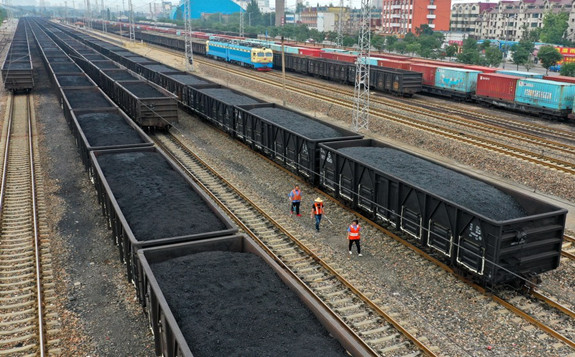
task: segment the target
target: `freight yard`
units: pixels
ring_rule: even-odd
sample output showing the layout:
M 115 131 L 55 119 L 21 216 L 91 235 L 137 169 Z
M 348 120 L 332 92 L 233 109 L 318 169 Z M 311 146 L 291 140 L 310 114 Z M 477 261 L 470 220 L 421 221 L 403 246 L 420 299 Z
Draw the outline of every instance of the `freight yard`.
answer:
M 346 227 L 359 215 L 326 193 L 331 184 L 313 185 L 312 177 L 322 170 L 311 163 L 303 169 L 290 166 L 297 156 L 274 156 L 265 142 L 254 144 L 247 118 L 262 117 L 293 132 L 304 131 L 312 148 L 331 138 L 359 139 L 348 130 L 352 111 L 349 87 L 289 74 L 285 92 L 280 72 L 260 73 L 205 59 L 195 59 L 195 75 L 225 87 L 190 89 L 196 104 L 215 116 L 226 112 L 220 104 L 198 99 L 216 95 L 225 105 L 237 105 L 245 122 L 233 122 L 225 115 L 209 121 L 180 108 L 176 119 L 170 120 L 170 132 L 153 135 L 154 144 L 182 164 L 182 175 L 150 176 L 167 165 L 144 138 L 144 151 L 90 154 L 91 149 L 114 142 L 116 136 L 105 132 L 90 138 L 91 148 L 77 150 L 84 136 L 70 131 L 70 114 L 64 114 L 51 76 L 41 59 L 39 42 L 30 47 L 37 80 L 33 92 L 38 130 L 38 152 L 46 199 L 44 239 L 50 240 L 56 296 L 50 299 L 50 350 L 59 355 L 170 355 L 169 344 L 158 342 L 166 326 L 148 325 L 149 321 L 159 319 L 154 299 L 158 291 L 145 285 L 157 278 L 176 312 L 178 322 L 211 305 L 193 309 L 185 303 L 193 297 L 209 302 L 212 295 L 199 295 L 191 288 L 183 300 L 178 291 L 194 285 L 192 276 L 185 273 L 186 252 L 205 249 L 189 244 L 180 249 L 177 268 L 167 263 L 161 248 L 138 253 L 148 234 L 172 237 L 184 236 L 196 219 L 216 231 L 238 226 L 241 232 L 254 232 L 281 261 L 282 269 L 292 270 L 356 332 L 343 338 L 331 330 L 317 333 L 327 344 L 313 338 L 316 320 L 304 324 L 311 329 L 297 351 L 286 342 L 299 341 L 296 333 L 279 341 L 271 340 L 283 331 L 300 329 L 297 324 L 282 326 L 259 343 L 244 324 L 246 335 L 226 346 L 225 355 L 237 352 L 260 356 L 279 346 L 280 355 L 342 354 L 341 347 L 332 336 L 354 355 L 412 355 L 471 356 L 494 355 L 574 355 L 575 341 L 572 291 L 575 284 L 575 261 L 565 253 L 558 268 L 539 275 L 541 282 L 535 290 L 567 307 L 567 311 L 553 308 L 540 297 L 510 288 L 486 290 L 458 277 L 461 272 L 445 266 L 442 254 L 432 250 L 430 255 L 403 241 L 392 228 L 393 219 L 382 228 L 361 217 L 363 257 L 347 254 Z M 427 185 L 431 175 L 415 177 L 401 167 L 414 158 L 403 151 L 433 159 L 439 165 L 423 160 L 419 165 L 435 178 L 443 177 L 436 193 L 466 207 L 472 206 L 484 216 L 505 220 L 526 216 L 525 209 L 546 212 L 552 207 L 569 210 L 565 225 L 567 236 L 575 232 L 573 123 L 550 122 L 422 96 L 406 99 L 374 94 L 370 132 L 360 134 L 393 148 L 380 148 L 370 164 L 386 169 L 395 165 L 395 175 L 408 177 L 417 186 Z M 276 309 L 272 303 L 285 299 L 283 293 L 269 298 L 261 283 L 247 302 L 221 300 L 213 311 L 179 324 L 190 335 L 220 331 L 221 326 L 207 327 L 216 319 L 239 323 L 259 320 L 249 307 L 256 304 L 262 316 Z M 133 52 L 184 71 L 182 55 L 162 48 L 130 43 L 107 34 L 89 33 Z M 227 223 L 220 227 L 211 213 L 204 219 L 185 210 L 195 202 L 184 202 L 188 185 L 209 192 L 198 195 L 223 203 L 216 210 Z M 82 131 L 90 132 L 93 119 L 125 118 L 119 111 L 105 116 L 81 112 L 99 99 L 86 102 L 80 90 L 67 88 L 68 107 L 80 109 L 73 116 L 83 120 Z M 225 286 L 211 294 L 241 294 L 232 283 L 261 269 L 239 272 L 244 263 L 218 273 Z M 308 215 L 313 198 L 320 196 L 326 203 L 326 216 L 318 233 Z M 289 214 L 287 195 L 296 183 L 303 191 L 302 218 Z M 476 178 L 519 193 L 507 196 L 487 184 L 465 198 L 465 187 L 474 187 Z M 212 349 L 218 340 L 210 345 L 189 344 L 195 355 L 219 354 Z M 232 253 L 204 254 L 209 264 L 235 259 Z M 342 155 L 365 157 L 366 153 L 357 148 L 341 150 Z M 141 271 L 134 259 L 146 257 L 151 270 Z M 208 279 L 200 267 L 207 265 L 193 259 L 200 280 Z M 290 310 L 307 313 L 294 305 L 281 314 L 291 321 Z M 150 192 L 158 196 L 152 203 L 137 192 Z M 417 235 L 415 230 L 398 222 L 406 234 Z M 352 336 L 356 333 L 368 347 L 364 350 Z M 391 150 L 396 161 L 380 159 Z M 110 101 L 103 96 L 97 107 L 106 107 Z M 517 207 L 511 197 L 530 203 Z M 126 230 L 122 214 L 134 229 Z M 107 194 L 107 189 L 117 190 L 112 200 Z M 526 312 L 530 318 L 516 312 L 510 305 Z M 35 37 L 40 38 L 39 27 L 34 24 Z M 570 252 L 569 243 L 564 243 L 563 252 Z M 459 177 L 449 168 L 466 174 Z M 200 329 L 193 324 L 203 318 Z M 234 315 L 235 309 L 248 312 Z M 40 43 L 49 44 L 47 35 Z M 136 134 L 132 143 L 141 142 Z M 162 187 L 169 178 L 175 181 Z

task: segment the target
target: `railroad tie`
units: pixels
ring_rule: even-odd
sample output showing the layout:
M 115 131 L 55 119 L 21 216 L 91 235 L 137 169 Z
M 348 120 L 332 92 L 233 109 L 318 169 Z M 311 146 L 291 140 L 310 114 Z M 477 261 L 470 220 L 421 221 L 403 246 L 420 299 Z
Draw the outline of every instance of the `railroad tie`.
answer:
M 393 334 L 384 336 L 379 338 L 368 340 L 366 341 L 370 344 L 382 344 L 390 341 L 395 339 L 399 337 L 400 335 L 396 333 Z M 394 346 L 390 346 L 390 347 L 394 347 L 395 345 Z

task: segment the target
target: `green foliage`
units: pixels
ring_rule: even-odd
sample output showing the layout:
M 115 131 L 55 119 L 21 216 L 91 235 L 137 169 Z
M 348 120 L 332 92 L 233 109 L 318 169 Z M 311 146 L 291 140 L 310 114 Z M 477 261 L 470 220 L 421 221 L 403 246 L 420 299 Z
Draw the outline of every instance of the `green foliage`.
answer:
M 417 37 L 412 33 L 411 32 L 407 33 L 403 39 L 406 43 L 413 43 L 417 41 Z
M 393 36 L 386 36 L 385 39 L 386 47 L 390 49 L 392 49 L 395 44 L 398 40 L 398 38 Z
M 5 18 L 6 20 L 7 14 L 6 9 L 4 8 L 0 8 L 0 24 Z
M 500 50 L 496 47 L 490 47 L 486 49 L 485 50 L 485 55 L 484 53 L 486 63 L 488 66 L 497 67 L 501 64 L 502 60 L 502 56 L 503 54 L 501 50 Z
M 520 65 L 525 65 L 529 60 L 529 52 L 522 47 L 520 46 L 514 46 L 515 48 L 512 54 L 512 62 L 517 65 L 517 70 L 519 66 Z
M 385 46 L 385 38 L 381 36 L 377 35 L 372 35 L 371 38 L 371 46 L 381 51 Z
M 565 76 L 575 77 L 575 63 L 567 63 L 562 65 L 560 71 L 560 75 Z
M 409 53 L 415 54 L 419 54 L 422 48 L 421 44 L 417 42 L 412 42 L 414 43 L 408 43 L 406 47 L 406 51 Z
M 402 54 L 406 53 L 407 47 L 407 43 L 404 41 L 399 41 L 393 45 L 393 49 L 401 54 Z
M 556 44 L 565 44 L 564 34 L 568 27 L 569 12 L 562 12 L 554 14 L 550 12 L 544 15 L 543 22 L 543 26 L 540 33 L 540 39 L 542 42 Z
M 246 13 L 244 15 L 244 24 L 251 26 L 264 25 L 264 18 L 263 18 L 258 5 L 256 1 L 252 0 L 248 5 L 246 9 Z
M 445 53 L 447 57 L 451 57 L 455 56 L 458 50 L 458 46 L 454 44 L 450 44 L 452 45 L 448 45 L 445 49 Z
M 551 46 L 542 46 L 539 50 L 537 55 L 541 63 L 542 67 L 546 69 L 547 73 L 550 67 L 555 65 L 564 58 L 555 47 Z
M 479 46 L 480 49 L 484 51 L 488 49 L 489 47 L 490 49 L 491 42 L 490 40 L 486 40 L 482 42 Z

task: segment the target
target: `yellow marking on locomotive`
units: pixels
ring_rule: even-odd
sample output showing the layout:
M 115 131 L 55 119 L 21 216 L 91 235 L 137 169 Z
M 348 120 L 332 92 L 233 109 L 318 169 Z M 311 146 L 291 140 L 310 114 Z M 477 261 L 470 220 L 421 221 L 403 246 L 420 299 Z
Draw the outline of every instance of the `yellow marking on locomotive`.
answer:
M 252 48 L 251 55 L 251 59 L 253 63 L 265 63 L 263 64 L 271 63 L 273 60 L 273 52 L 271 49 L 265 48 Z

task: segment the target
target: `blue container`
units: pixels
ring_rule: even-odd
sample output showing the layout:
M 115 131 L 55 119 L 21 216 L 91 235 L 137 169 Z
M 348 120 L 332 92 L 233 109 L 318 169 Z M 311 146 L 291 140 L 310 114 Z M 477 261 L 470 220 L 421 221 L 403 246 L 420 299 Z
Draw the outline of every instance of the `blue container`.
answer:
M 295 54 L 299 54 L 299 47 L 285 46 L 284 47 L 284 52 L 286 53 Z
M 361 58 L 357 58 L 363 63 L 367 63 L 371 66 L 378 66 L 378 61 L 380 58 L 373 57 L 369 57 L 365 58 L 363 57 Z
M 475 92 L 478 74 L 483 72 L 472 70 L 455 68 L 441 67 L 436 68 L 435 81 L 435 87 L 442 88 L 460 92 L 469 93 Z
M 538 107 L 559 110 L 568 109 L 572 109 L 575 96 L 575 85 L 573 84 L 540 79 L 522 79 L 517 82 L 515 97 L 515 101 L 518 103 L 523 103 Z
M 517 71 L 509 70 L 497 70 L 496 73 L 503 74 L 520 77 L 525 78 L 543 79 L 543 74 L 534 73 L 530 72 Z
M 346 50 L 334 48 L 323 48 L 322 50 L 323 52 L 340 53 L 348 53 L 348 51 Z

